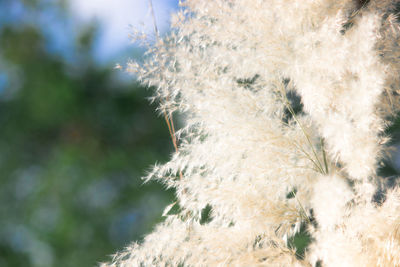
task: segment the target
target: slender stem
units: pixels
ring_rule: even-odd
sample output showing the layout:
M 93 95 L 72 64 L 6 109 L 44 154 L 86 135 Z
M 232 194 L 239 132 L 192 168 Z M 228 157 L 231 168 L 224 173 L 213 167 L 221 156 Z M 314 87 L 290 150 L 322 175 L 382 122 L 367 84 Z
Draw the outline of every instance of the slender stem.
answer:
M 173 120 L 173 116 L 172 114 L 168 115 L 166 111 L 164 109 L 163 112 L 164 118 L 167 124 L 172 142 L 175 150 L 177 152 L 179 151 L 177 142 L 175 129 Z M 148 0 L 149 4 L 149 6 L 153 21 L 154 32 L 156 37 L 157 43 L 160 43 L 160 37 L 155 14 L 153 6 L 152 0 Z M 179 175 L 182 180 L 183 175 L 181 171 L 179 171 Z M 166 100 L 168 101 L 168 96 Z
M 155 35 L 156 35 L 157 40 L 158 42 L 160 38 L 159 35 L 159 31 L 157 25 L 156 19 L 153 6 L 152 0 L 148 0 L 151 14 L 152 15 L 154 30 Z
M 163 111 L 164 118 L 168 127 L 168 128 L 173 144 L 174 147 L 176 152 L 178 152 L 178 146 L 177 148 L 176 138 L 174 132 L 173 125 L 171 125 L 171 119 L 170 119 L 165 111 Z
M 314 164 L 317 169 L 314 169 L 319 172 L 324 173 L 324 171 L 321 167 L 321 166 L 317 164 L 317 162 L 313 159 L 309 153 L 304 150 L 300 145 L 296 144 L 296 146 L 310 161 Z
M 306 212 L 306 211 L 301 203 L 297 197 L 297 195 L 295 191 L 293 189 L 293 193 L 294 197 L 298 203 L 300 207 L 302 212 L 303 212 L 304 216 L 309 224 L 310 222 L 311 224 L 311 221 Z M 293 185 L 292 188 L 294 188 Z
M 309 136 L 306 132 L 299 120 L 297 118 L 294 111 L 291 106 L 285 94 L 285 97 L 287 104 L 288 109 L 291 114 L 300 127 L 307 140 L 307 141 L 310 145 L 313 153 L 321 169 L 322 169 L 322 165 L 311 141 Z
M 321 149 L 323 154 L 323 158 L 325 167 L 325 172 L 328 173 L 329 173 L 329 170 L 326 156 L 326 152 L 324 146 L 324 140 L 325 139 L 321 138 Z
M 318 164 L 316 164 L 323 174 L 327 174 L 327 172 L 323 170 L 322 164 L 311 141 L 309 136 L 304 128 L 300 122 L 297 118 L 295 113 L 286 95 L 286 91 L 284 87 L 282 85 L 282 91 L 281 93 L 286 106 L 294 119 L 296 122 L 300 127 L 305 137 L 311 148 L 314 155 L 315 159 Z

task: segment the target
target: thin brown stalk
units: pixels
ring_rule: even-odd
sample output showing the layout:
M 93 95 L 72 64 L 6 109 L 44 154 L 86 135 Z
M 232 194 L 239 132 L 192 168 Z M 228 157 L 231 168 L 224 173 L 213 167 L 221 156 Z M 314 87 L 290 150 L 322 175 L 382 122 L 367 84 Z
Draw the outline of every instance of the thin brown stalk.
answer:
M 167 124 L 170 135 L 175 151 L 177 152 L 179 151 L 176 137 L 176 133 L 173 120 L 173 116 L 172 114 L 168 115 L 166 111 L 164 109 L 163 112 L 164 118 Z M 158 43 L 160 43 L 160 37 L 155 14 L 153 6 L 152 0 L 148 0 L 149 4 L 149 6 L 153 22 L 154 32 L 157 42 Z M 179 173 L 181 180 L 183 176 L 181 170 Z

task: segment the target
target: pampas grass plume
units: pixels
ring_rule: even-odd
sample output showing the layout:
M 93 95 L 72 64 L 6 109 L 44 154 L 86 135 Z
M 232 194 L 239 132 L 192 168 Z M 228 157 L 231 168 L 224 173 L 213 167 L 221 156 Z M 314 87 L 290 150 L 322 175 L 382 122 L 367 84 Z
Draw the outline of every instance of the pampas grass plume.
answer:
M 166 208 L 164 221 L 139 244 L 135 242 L 102 266 L 400 266 L 400 188 L 386 188 L 377 170 L 388 148 L 384 131 L 398 109 L 400 57 L 399 38 L 398 1 L 377 0 L 363 1 L 338 0 L 187 0 L 181 3 L 183 9 L 173 16 L 171 34 L 150 46 L 145 63 L 130 63 L 128 67 L 143 83 L 155 88 L 154 98 L 160 102 L 159 111 L 172 124 L 171 113 L 178 111 L 184 118 L 184 127 L 177 132 L 171 131 L 177 147 L 169 162 L 155 167 L 146 179 L 155 179 L 176 190 L 177 201 Z M 301 229 L 305 229 L 312 238 L 304 254 L 299 253 L 289 242 Z M 382 194 L 382 201 L 376 201 L 377 194 Z

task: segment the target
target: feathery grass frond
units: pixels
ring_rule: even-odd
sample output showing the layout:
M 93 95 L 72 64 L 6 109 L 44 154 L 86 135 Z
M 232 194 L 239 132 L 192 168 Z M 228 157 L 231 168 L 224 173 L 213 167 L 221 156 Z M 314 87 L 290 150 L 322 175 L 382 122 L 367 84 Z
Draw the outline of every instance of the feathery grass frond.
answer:
M 155 88 L 154 99 L 158 99 L 166 120 L 175 149 L 170 161 L 154 168 L 147 178 L 157 180 L 176 190 L 177 201 L 164 211 L 165 220 L 139 244 L 134 243 L 104 266 L 393 266 L 400 265 L 400 188 L 385 186 L 377 175 L 378 165 L 386 151 L 384 130 L 390 119 L 399 109 L 400 73 L 400 23 L 398 19 L 400 1 L 382 0 L 359 1 L 349 0 L 289 0 L 187 0 L 182 2 L 182 9 L 174 16 L 172 32 L 149 48 L 144 64 L 131 63 L 130 68 L 142 82 Z M 302 228 L 310 237 L 304 254 L 298 255 L 290 242 Z M 185 126 L 176 133 L 172 116 L 172 112 L 181 112 Z M 289 93 L 293 93 L 301 102 L 301 111 L 294 105 Z M 386 198 L 373 198 L 379 192 L 385 192 Z

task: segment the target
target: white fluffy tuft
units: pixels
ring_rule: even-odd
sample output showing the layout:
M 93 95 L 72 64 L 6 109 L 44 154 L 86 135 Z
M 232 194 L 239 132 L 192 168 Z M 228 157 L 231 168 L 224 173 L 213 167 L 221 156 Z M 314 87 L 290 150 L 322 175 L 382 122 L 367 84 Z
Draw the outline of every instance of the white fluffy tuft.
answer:
M 340 0 L 188 0 L 183 3 L 184 8 L 173 19 L 174 29 L 171 35 L 150 48 L 144 64 L 130 63 L 128 67 L 146 84 L 155 87 L 155 98 L 160 101 L 159 111 L 167 116 L 178 110 L 185 116 L 185 126 L 175 134 L 179 139 L 179 147 L 168 163 L 155 167 L 146 179 L 156 179 L 176 190 L 178 212 L 171 214 L 171 206 L 165 211 L 166 219 L 140 244 L 133 244 L 104 266 L 316 266 L 398 266 L 400 262 L 400 189 L 377 191 L 377 168 L 386 149 L 384 131 L 387 120 L 399 106 L 398 96 L 400 71 L 399 24 L 395 10 L 398 1 L 378 0 L 362 1 Z M 292 238 L 305 229 L 312 238 L 303 256 L 293 249 Z M 387 201 L 377 201 L 377 194 Z

